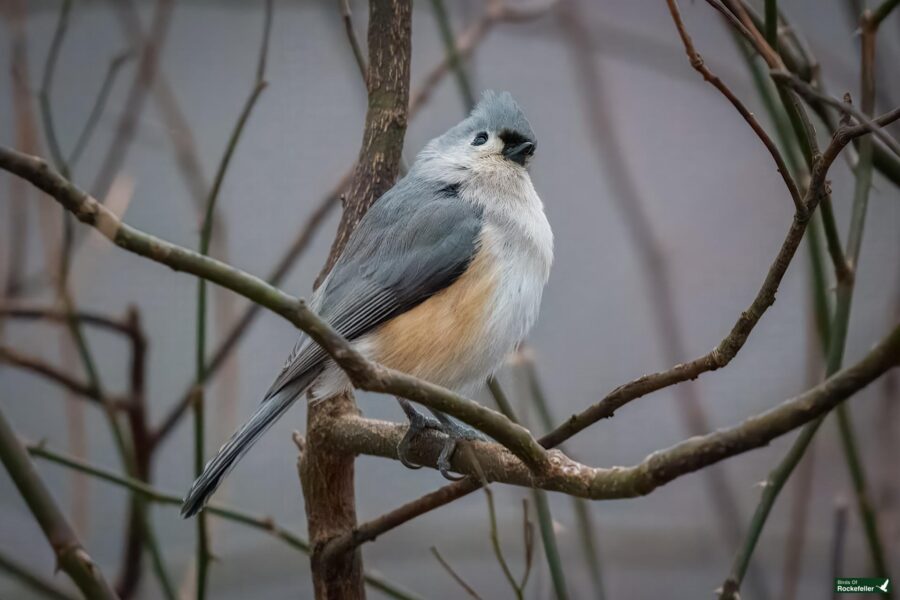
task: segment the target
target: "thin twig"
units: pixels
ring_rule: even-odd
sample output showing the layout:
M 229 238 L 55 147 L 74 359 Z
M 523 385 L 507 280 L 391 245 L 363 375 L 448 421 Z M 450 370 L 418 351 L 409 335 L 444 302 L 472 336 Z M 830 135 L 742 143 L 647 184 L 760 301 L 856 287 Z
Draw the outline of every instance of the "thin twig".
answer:
M 30 565 L 22 564 L 4 553 L 0 553 L 0 570 L 4 571 L 12 577 L 18 580 L 29 589 L 43 597 L 50 598 L 56 600 L 74 600 L 73 596 L 57 587 L 52 581 L 46 579 L 40 575 L 31 571 Z
M 101 391 L 89 383 L 81 381 L 37 357 L 31 356 L 11 348 L 0 346 L 0 363 L 5 363 L 24 370 L 31 372 L 65 388 L 77 396 L 98 404 L 102 405 L 106 400 Z
M 568 596 L 565 574 L 559 552 L 552 515 L 546 495 L 542 490 L 536 488 L 531 491 L 535 505 L 545 554 L 550 572 L 554 590 L 557 600 L 566 600 Z M 501 412 L 513 422 L 520 423 L 511 404 L 499 383 L 495 378 L 491 377 L 488 381 L 488 387 Z M 514 580 L 509 573 L 508 578 L 515 588 Z M 483 474 L 481 474 L 482 485 L 487 484 Z
M 365 83 L 368 69 L 367 62 L 360 44 L 359 39 L 354 27 L 352 19 L 352 12 L 349 4 L 349 0 L 338 0 L 342 19 L 351 49 L 354 55 L 354 59 L 363 81 Z
M 337 192 L 333 192 L 326 196 L 309 216 L 304 226 L 300 228 L 297 236 L 266 279 L 267 284 L 277 286 L 281 283 L 297 260 L 307 248 L 315 235 L 334 209 L 339 205 Z M 255 303 L 251 303 L 230 330 L 224 335 L 216 348 L 206 362 L 205 377 L 204 384 L 219 371 L 238 344 L 247 330 L 263 307 Z M 158 444 L 170 434 L 191 405 L 191 397 L 195 383 L 191 382 L 187 387 L 179 400 L 162 421 L 153 434 L 153 444 Z M 349 172 L 335 189 L 346 187 L 345 183 L 349 180 Z
M 40 306 L 22 303 L 12 303 L 8 304 L 0 304 L 0 318 L 10 318 L 26 320 L 46 320 L 65 325 L 69 318 L 75 318 L 81 323 L 91 325 L 127 336 L 132 337 L 136 334 L 127 323 L 108 316 L 102 313 L 83 310 L 78 310 L 73 313 L 66 312 L 53 307 Z
M 871 12 L 869 19 L 870 24 L 873 28 L 877 29 L 883 20 L 900 4 L 900 0 L 883 0 L 883 2 L 873 10 Z
M 448 65 L 455 75 L 462 100 L 466 111 L 470 111 L 474 106 L 476 101 L 473 90 L 455 41 L 446 7 L 443 0 L 432 0 L 432 7 L 445 50 Z
M 777 146 L 759 122 L 727 85 L 706 66 L 701 56 L 694 47 L 691 37 L 686 30 L 675 0 L 667 0 L 670 12 L 679 34 L 692 67 L 702 75 L 704 79 L 720 91 L 735 108 L 763 143 L 771 155 L 795 205 L 795 209 L 802 218 L 805 214 L 805 210 L 799 190 L 791 175 Z
M 72 170 L 74 169 L 88 145 L 95 131 L 100 118 L 104 111 L 110 94 L 118 74 L 123 66 L 136 55 L 133 49 L 128 49 L 112 57 L 106 73 L 97 94 L 95 101 L 69 156 L 67 162 Z
M 833 523 L 830 568 L 832 581 L 844 576 L 843 564 L 844 562 L 844 551 L 846 539 L 847 513 L 847 504 L 841 500 L 838 500 L 835 506 Z M 839 594 L 835 591 L 832 596 L 834 600 L 839 598 Z
M 765 36 L 768 43 L 772 48 L 778 51 L 778 11 L 777 0 L 765 0 Z
M 50 99 L 52 91 L 52 84 L 56 66 L 64 37 L 68 27 L 68 22 L 72 4 L 71 0 L 64 0 L 61 6 L 55 29 L 45 63 L 39 95 L 41 111 L 45 125 L 45 134 L 47 138 L 49 152 L 55 163 L 60 166 L 61 171 L 66 178 L 70 175 L 54 126 Z
M 431 546 L 430 551 L 439 563 L 462 588 L 470 597 L 478 600 L 482 599 L 467 582 L 458 574 L 455 571 L 441 555 L 435 546 Z
M 900 157 L 900 143 L 895 139 L 883 128 L 872 122 L 869 117 L 865 115 L 863 111 L 857 109 L 851 104 L 819 91 L 792 73 L 782 70 L 772 70 L 769 75 L 777 81 L 788 84 L 804 97 L 807 101 L 814 102 L 818 100 L 838 109 L 842 113 L 848 114 L 864 125 L 894 153 Z
M 206 257 L 210 247 L 215 209 L 225 176 L 245 126 L 254 107 L 266 85 L 265 70 L 272 20 L 272 0 L 266 0 L 263 33 L 254 85 L 246 101 L 230 136 L 217 170 L 207 201 L 200 235 L 199 254 Z M 197 280 L 198 290 L 196 325 L 196 383 L 198 394 L 193 406 L 194 412 L 194 465 L 195 477 L 202 473 L 205 462 L 205 436 L 203 382 L 207 380 L 206 369 L 206 297 L 207 288 L 206 281 L 201 278 Z M 197 582 L 196 591 L 198 600 L 206 598 L 206 587 L 209 561 L 211 557 L 206 519 L 205 515 L 201 514 L 197 516 Z
M 576 520 L 577 532 L 584 554 L 584 560 L 590 573 L 596 600 L 603 600 L 607 597 L 599 547 L 595 539 L 596 531 L 591 512 L 591 506 L 585 499 L 572 497 L 573 512 Z M 538 376 L 537 368 L 532 349 L 524 346 L 518 349 L 513 362 L 521 367 L 528 384 L 529 396 L 537 411 L 542 428 L 546 431 L 551 430 L 556 420 L 552 414 L 542 385 Z M 568 454 L 567 449 L 560 445 L 559 449 Z
M 493 551 L 499 565 L 506 579 L 510 585 L 517 599 L 522 600 L 524 591 L 513 575 L 503 553 L 502 546 L 500 542 L 497 521 L 496 511 L 494 503 L 493 493 L 489 486 L 483 486 L 488 507 L 490 539 Z
M 157 0 L 148 34 L 138 38 L 140 53 L 133 80 L 126 95 L 123 107 L 117 122 L 112 142 L 108 147 L 90 190 L 99 198 L 103 200 L 126 160 L 128 150 L 137 131 L 140 115 L 144 108 L 147 92 L 152 88 L 158 68 L 159 57 L 168 32 L 174 5 L 174 0 Z M 126 12 L 134 9 L 131 5 L 131 0 L 125 0 L 114 3 L 117 12 Z

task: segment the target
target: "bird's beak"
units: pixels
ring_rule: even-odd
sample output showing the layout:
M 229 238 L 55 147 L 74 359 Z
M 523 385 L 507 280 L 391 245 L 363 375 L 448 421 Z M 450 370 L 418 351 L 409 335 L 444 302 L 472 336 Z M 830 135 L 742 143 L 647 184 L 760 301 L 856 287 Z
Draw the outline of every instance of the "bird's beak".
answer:
M 506 158 L 515 162 L 520 165 L 524 166 L 527 159 L 533 155 L 535 150 L 535 144 L 532 142 L 522 142 L 517 144 L 505 146 L 502 152 Z

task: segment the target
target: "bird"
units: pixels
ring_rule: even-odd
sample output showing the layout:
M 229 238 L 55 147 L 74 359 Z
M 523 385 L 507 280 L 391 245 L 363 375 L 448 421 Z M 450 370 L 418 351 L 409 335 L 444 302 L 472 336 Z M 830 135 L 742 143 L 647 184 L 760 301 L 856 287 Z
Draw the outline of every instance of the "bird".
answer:
M 465 119 L 425 145 L 405 175 L 370 207 L 355 229 L 334 266 L 311 297 L 309 306 L 352 344 L 366 359 L 469 396 L 478 390 L 525 337 L 536 321 L 553 259 L 553 234 L 528 170 L 538 143 L 524 111 L 509 92 L 486 91 Z M 308 396 L 310 402 L 322 402 L 352 388 L 350 380 L 325 351 L 307 336 L 302 334 L 254 414 L 209 461 L 184 498 L 181 515 L 188 518 L 199 512 L 238 460 L 299 397 Z M 398 456 L 406 467 L 419 468 L 409 457 L 411 441 L 424 429 L 434 429 L 446 435 L 436 466 L 447 479 L 457 479 L 450 473 L 450 460 L 459 440 L 485 439 L 481 433 L 433 409 L 433 418 L 418 411 L 408 400 L 397 397 L 410 425 L 398 447 Z

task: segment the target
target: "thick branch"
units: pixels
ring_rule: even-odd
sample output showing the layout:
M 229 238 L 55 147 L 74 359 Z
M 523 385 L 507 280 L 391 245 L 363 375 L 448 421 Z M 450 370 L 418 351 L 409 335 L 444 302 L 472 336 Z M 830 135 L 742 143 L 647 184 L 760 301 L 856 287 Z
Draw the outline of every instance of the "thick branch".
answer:
M 900 366 L 900 323 L 891 333 L 878 343 L 862 360 L 805 392 L 735 426 L 688 439 L 668 449 L 655 452 L 635 466 L 604 468 L 590 467 L 574 461 L 557 451 L 550 451 L 549 468 L 539 473 L 532 472 L 505 448 L 489 442 L 470 442 L 481 469 L 489 481 L 544 489 L 596 500 L 620 499 L 646 495 L 672 480 L 738 454 L 766 445 L 774 439 L 818 418 L 892 368 Z M 330 442 L 335 450 L 395 459 L 397 444 L 406 430 L 403 425 L 351 416 L 335 422 Z M 411 458 L 418 464 L 435 467 L 443 442 L 439 434 L 427 431 L 413 448 Z M 461 453 L 453 458 L 454 471 L 477 476 L 477 471 Z
M 653 453 L 640 463 L 631 467 L 595 468 L 578 463 L 554 450 L 549 462 L 551 467 L 536 476 L 499 445 L 483 442 L 472 442 L 481 469 L 490 481 L 543 489 L 596 500 L 618 499 L 644 495 L 677 478 L 738 454 L 766 445 L 772 440 L 816 419 L 893 367 L 900 366 L 900 324 L 857 364 L 836 374 L 814 388 L 736 426 L 686 440 L 668 449 Z M 324 551 L 329 554 L 337 554 L 366 542 L 416 517 L 464 496 L 480 487 L 477 470 L 457 455 L 453 460 L 454 470 L 473 476 L 439 489 L 359 526 L 350 534 L 333 539 Z M 356 417 L 336 424 L 331 443 L 340 445 L 342 451 L 396 458 L 396 447 L 403 432 L 400 425 Z M 436 434 L 426 433 L 412 449 L 412 459 L 418 464 L 434 467 L 443 442 Z M 540 442 L 548 445 L 546 435 Z

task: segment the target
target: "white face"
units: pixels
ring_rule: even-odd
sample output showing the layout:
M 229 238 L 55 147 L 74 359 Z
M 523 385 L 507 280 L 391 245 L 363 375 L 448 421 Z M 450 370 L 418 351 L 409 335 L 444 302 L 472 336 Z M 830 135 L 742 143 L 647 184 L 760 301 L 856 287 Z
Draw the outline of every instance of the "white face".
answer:
M 522 136 L 507 132 L 498 133 L 493 131 L 483 130 L 456 141 L 452 146 L 439 148 L 436 144 L 427 148 L 423 153 L 431 172 L 443 179 L 451 179 L 461 181 L 472 178 L 499 177 L 505 179 L 512 177 L 527 177 L 527 167 L 533 155 L 534 144 L 525 140 Z

